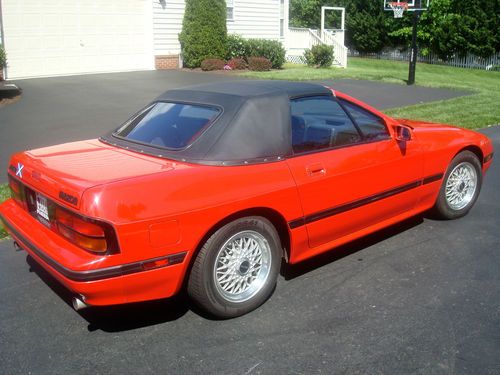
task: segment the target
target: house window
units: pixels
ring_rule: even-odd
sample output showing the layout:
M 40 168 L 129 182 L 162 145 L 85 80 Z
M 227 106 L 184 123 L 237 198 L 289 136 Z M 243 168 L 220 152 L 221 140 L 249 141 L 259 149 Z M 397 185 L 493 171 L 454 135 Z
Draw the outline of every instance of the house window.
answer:
M 226 4 L 227 6 L 226 11 L 227 9 L 226 18 L 229 21 L 233 21 L 234 19 L 234 0 L 226 0 Z
M 284 12 L 285 14 L 284 7 L 284 0 L 280 0 L 280 38 L 284 38 Z

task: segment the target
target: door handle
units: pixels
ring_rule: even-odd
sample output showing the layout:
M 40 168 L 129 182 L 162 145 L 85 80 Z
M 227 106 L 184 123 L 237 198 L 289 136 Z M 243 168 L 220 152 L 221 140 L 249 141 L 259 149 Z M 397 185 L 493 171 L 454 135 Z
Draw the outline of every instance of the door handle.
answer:
M 316 163 L 314 164 L 313 164 L 306 166 L 306 171 L 309 177 L 324 175 L 326 174 L 326 170 L 323 165 L 322 163 Z

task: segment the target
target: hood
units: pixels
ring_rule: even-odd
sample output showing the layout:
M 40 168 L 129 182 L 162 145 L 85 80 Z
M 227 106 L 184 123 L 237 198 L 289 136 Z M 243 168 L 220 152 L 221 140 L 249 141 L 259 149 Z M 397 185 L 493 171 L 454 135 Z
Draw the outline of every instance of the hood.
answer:
M 406 125 L 414 129 L 424 128 L 427 129 L 456 129 L 456 127 L 451 125 L 421 121 L 405 119 L 399 119 L 399 118 L 394 120 L 403 125 Z

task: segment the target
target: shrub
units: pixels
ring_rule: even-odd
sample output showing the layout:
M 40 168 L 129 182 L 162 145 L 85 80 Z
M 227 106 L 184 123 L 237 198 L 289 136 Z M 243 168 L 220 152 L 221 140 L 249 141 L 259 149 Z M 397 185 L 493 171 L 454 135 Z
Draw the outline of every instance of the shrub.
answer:
M 179 35 L 183 57 L 184 65 L 189 68 L 199 67 L 204 59 L 212 57 L 224 58 L 226 55 L 226 40 L 227 36 L 226 17 L 226 4 L 225 0 L 186 0 L 182 31 Z
M 3 46 L 4 45 L 0 45 L 0 69 L 1 69 L 7 65 L 6 59 L 6 55 L 5 50 Z
M 207 71 L 220 70 L 224 69 L 225 63 L 223 60 L 216 58 L 208 58 L 210 59 L 206 59 L 201 62 L 201 68 L 203 71 Z
M 246 42 L 246 57 L 264 57 L 271 61 L 273 69 L 281 69 L 286 60 L 285 59 L 286 51 L 283 46 L 281 42 L 275 40 L 259 39 L 248 39 Z
M 305 50 L 304 54 L 304 58 L 308 66 L 325 67 L 330 67 L 332 64 L 334 59 L 333 50 L 333 46 L 321 44 L 314 46 L 310 49 Z
M 271 61 L 268 59 L 264 57 L 249 57 L 248 60 L 248 66 L 250 70 L 255 71 L 267 71 L 271 69 L 272 65 Z
M 242 70 L 247 68 L 247 64 L 245 60 L 242 58 L 232 58 L 232 59 L 228 61 L 227 65 L 228 65 L 234 70 Z
M 227 37 L 227 50 L 226 59 L 229 60 L 233 58 L 241 58 L 247 56 L 246 45 L 246 40 L 239 35 L 235 34 L 229 34 Z

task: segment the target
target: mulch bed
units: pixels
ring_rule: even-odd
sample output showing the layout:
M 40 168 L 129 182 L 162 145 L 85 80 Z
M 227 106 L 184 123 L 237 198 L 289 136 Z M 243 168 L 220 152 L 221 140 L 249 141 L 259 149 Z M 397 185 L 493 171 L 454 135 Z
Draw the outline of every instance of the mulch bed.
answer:
M 0 108 L 16 102 L 21 99 L 21 95 L 17 95 L 16 97 L 10 98 L 0 99 Z

